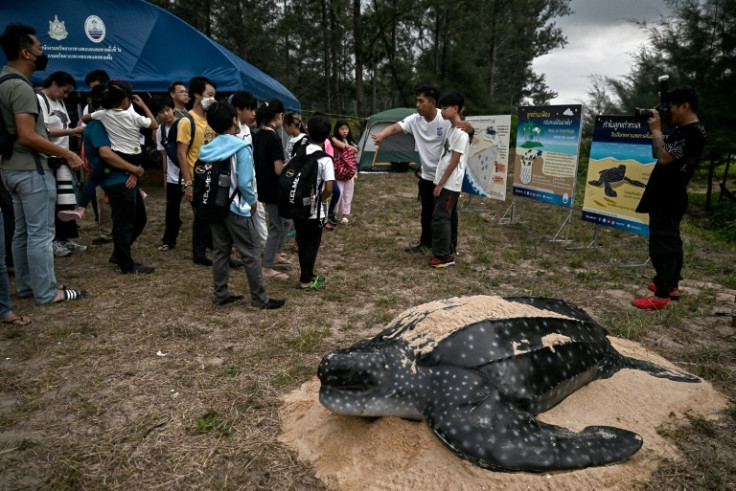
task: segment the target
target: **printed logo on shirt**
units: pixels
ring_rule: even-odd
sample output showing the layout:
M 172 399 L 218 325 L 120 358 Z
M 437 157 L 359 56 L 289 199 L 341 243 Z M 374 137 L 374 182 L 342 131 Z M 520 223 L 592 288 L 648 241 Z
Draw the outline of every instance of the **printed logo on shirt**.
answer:
M 437 136 L 441 136 L 443 135 L 443 131 L 441 127 L 440 127 L 438 128 L 437 129 Z

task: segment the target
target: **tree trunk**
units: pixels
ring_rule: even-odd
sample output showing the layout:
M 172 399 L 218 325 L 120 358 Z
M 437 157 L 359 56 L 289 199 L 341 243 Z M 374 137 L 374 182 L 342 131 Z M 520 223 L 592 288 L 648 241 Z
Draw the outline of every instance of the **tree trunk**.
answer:
M 357 107 L 357 113 L 359 118 L 364 116 L 364 111 L 365 99 L 363 84 L 363 56 L 361 17 L 361 4 L 360 0 L 353 0 L 353 21 L 355 60 L 356 105 Z
M 323 42 L 323 63 L 325 72 L 324 76 L 326 83 L 324 84 L 325 88 L 325 99 L 327 111 L 331 113 L 332 107 L 332 101 L 331 86 L 330 82 L 331 78 L 331 64 L 330 55 L 329 36 L 322 36 Z M 327 12 L 329 0 L 321 0 L 321 21 L 322 26 L 328 26 L 328 14 Z

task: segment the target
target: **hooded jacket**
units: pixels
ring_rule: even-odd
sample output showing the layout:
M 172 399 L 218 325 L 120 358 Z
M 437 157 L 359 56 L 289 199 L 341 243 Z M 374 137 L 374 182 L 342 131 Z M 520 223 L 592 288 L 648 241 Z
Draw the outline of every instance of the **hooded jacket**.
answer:
M 235 196 L 230 206 L 230 212 L 247 217 L 251 217 L 251 207 L 256 201 L 256 196 L 253 185 L 255 175 L 254 170 L 253 152 L 251 144 L 233 135 L 227 134 L 221 134 L 209 143 L 203 146 L 200 151 L 199 160 L 206 162 L 214 162 L 231 158 L 231 174 L 229 194 L 234 194 L 237 185 L 238 192 Z

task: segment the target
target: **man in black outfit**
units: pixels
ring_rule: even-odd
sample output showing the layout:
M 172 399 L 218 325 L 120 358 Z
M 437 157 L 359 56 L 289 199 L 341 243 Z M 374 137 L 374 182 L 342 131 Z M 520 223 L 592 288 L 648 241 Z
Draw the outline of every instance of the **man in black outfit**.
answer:
M 672 299 L 678 300 L 680 295 L 678 284 L 683 264 L 682 241 L 680 235 L 680 223 L 688 205 L 687 186 L 698 164 L 705 142 L 705 130 L 698 118 L 698 96 L 691 87 L 685 86 L 670 92 L 668 101 L 674 132 L 665 138 L 662 132 L 662 124 L 659 112 L 654 108 L 648 123 L 652 132 L 652 154 L 657 161 L 636 211 L 649 214 L 649 252 L 656 274 L 649 288 L 655 295 L 634 299 L 633 305 L 642 309 L 651 310 L 666 307 Z

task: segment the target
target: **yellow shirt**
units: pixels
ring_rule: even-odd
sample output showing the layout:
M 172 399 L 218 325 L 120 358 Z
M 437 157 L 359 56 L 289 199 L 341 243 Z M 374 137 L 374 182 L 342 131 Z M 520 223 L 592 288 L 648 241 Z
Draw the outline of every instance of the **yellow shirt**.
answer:
M 193 177 L 193 169 L 199 155 L 201 147 L 211 141 L 216 137 L 216 133 L 209 127 L 205 117 L 201 117 L 193 111 L 188 111 L 192 117 L 196 126 L 194 138 L 187 154 L 187 160 L 189 165 L 190 173 Z M 181 118 L 178 123 L 177 132 L 177 142 L 183 143 L 189 145 L 191 137 L 191 124 L 188 118 Z

